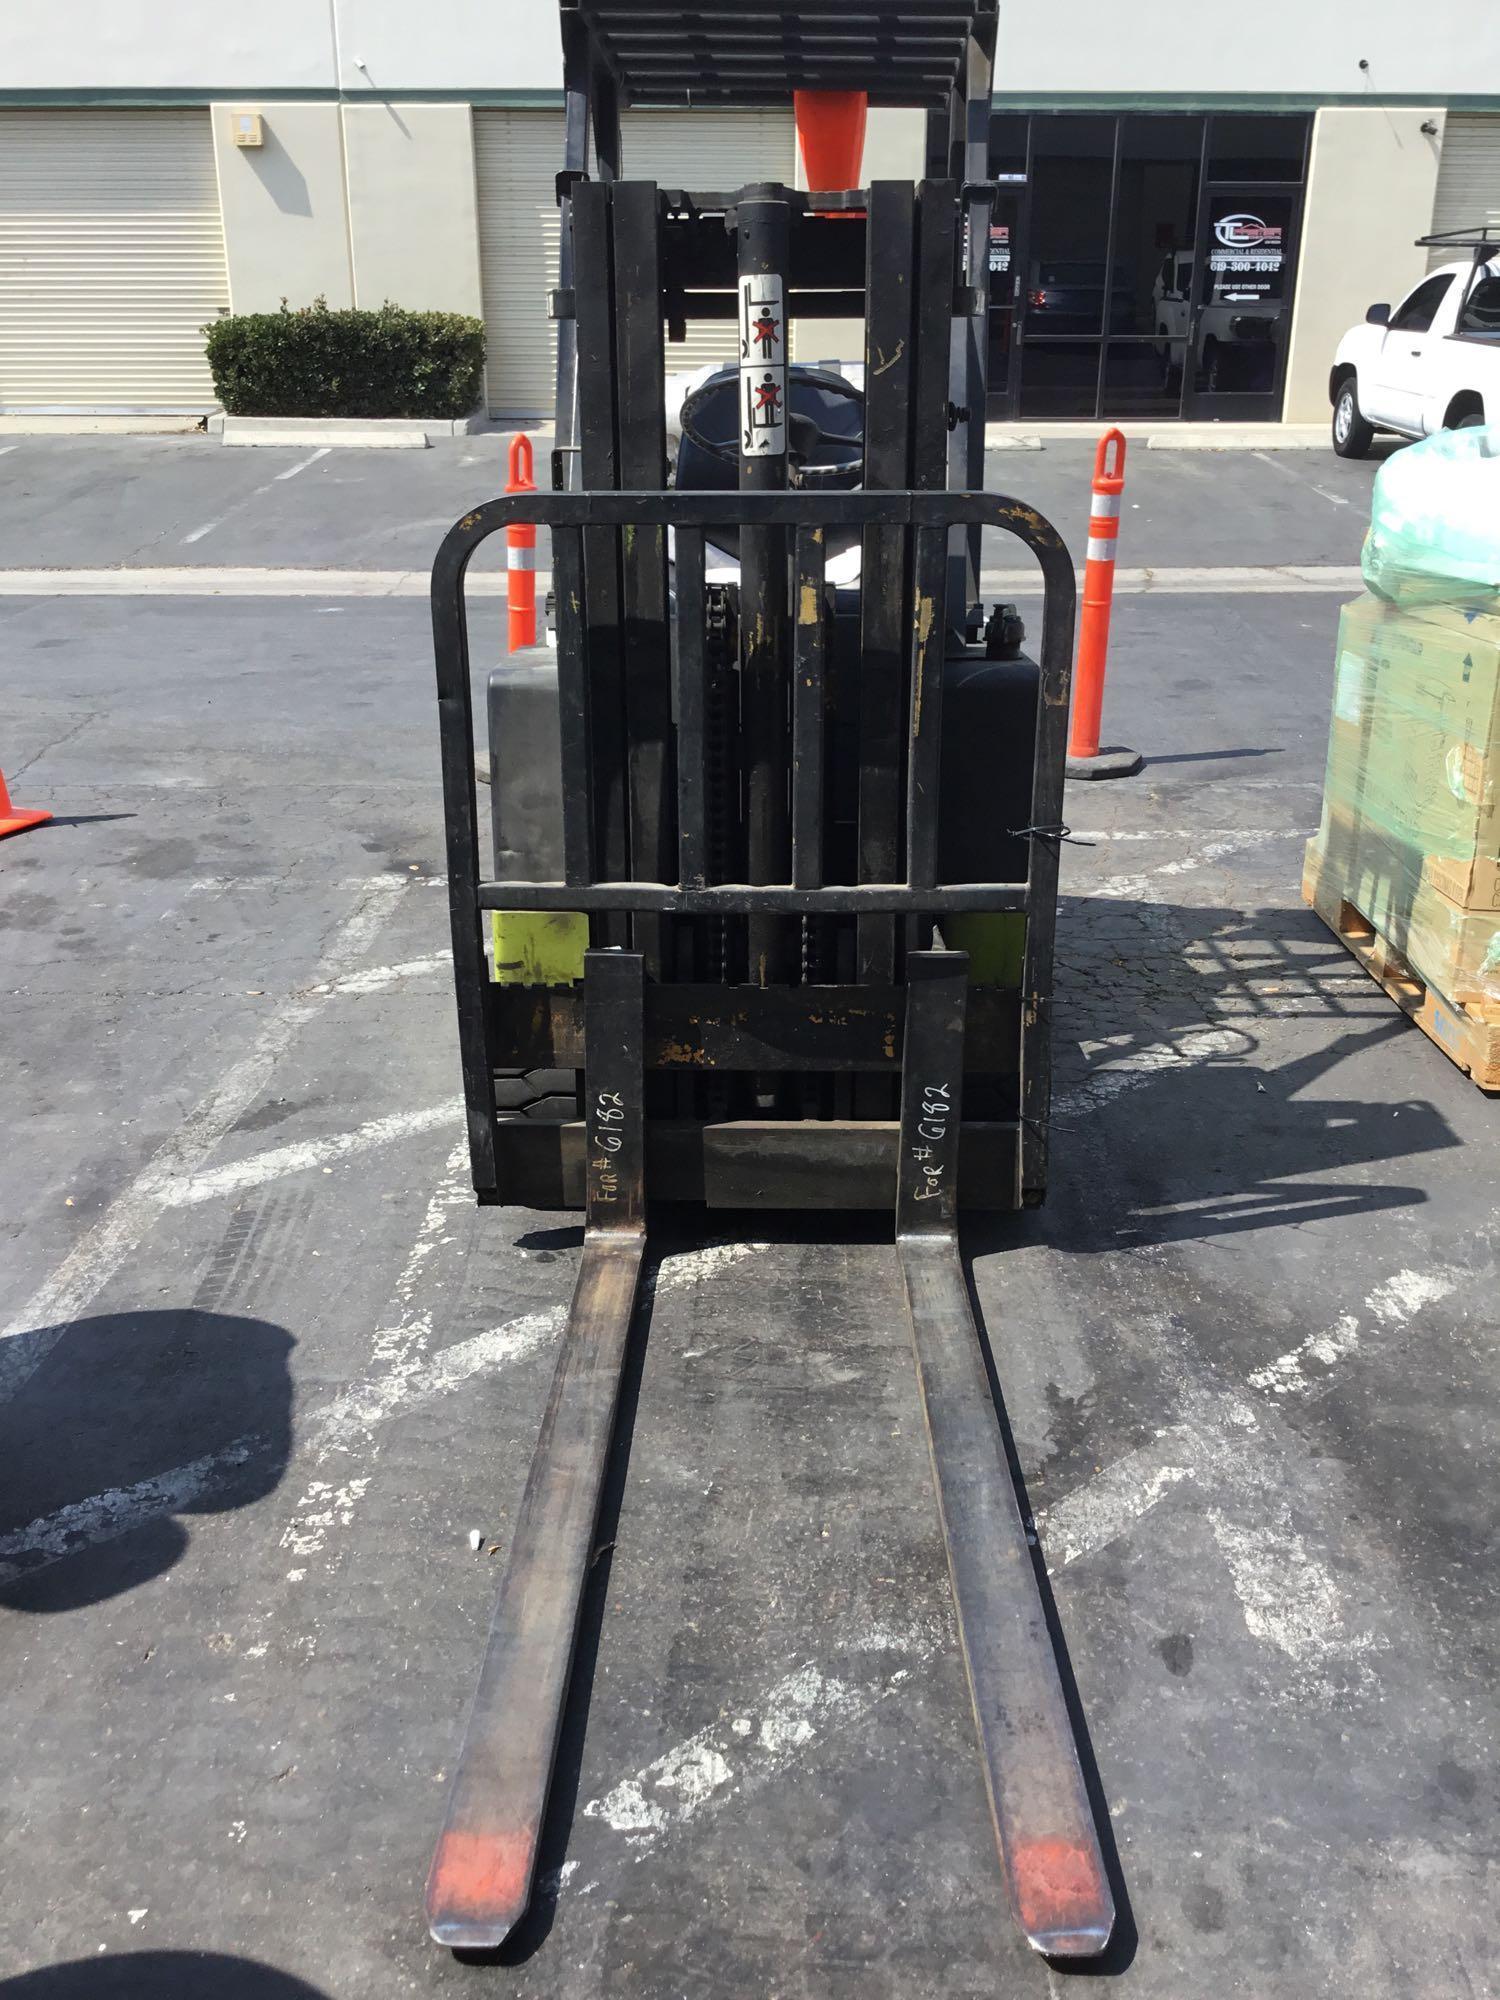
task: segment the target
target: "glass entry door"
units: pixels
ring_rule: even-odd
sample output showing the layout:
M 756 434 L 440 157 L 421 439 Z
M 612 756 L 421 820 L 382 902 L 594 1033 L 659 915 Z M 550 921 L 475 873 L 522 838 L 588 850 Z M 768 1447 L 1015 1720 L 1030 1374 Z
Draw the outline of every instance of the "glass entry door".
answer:
M 1023 419 L 1216 418 L 1275 420 L 1280 415 L 1309 119 L 1299 115 L 998 113 L 992 121 L 991 169 L 1001 183 L 990 247 L 990 417 Z
M 1191 353 L 1182 414 L 1195 419 L 1276 420 L 1280 416 L 1295 267 L 1295 228 L 1299 202 L 1291 191 L 1273 190 L 1257 183 L 1227 184 L 1206 184 L 1197 227 L 1190 309 Z

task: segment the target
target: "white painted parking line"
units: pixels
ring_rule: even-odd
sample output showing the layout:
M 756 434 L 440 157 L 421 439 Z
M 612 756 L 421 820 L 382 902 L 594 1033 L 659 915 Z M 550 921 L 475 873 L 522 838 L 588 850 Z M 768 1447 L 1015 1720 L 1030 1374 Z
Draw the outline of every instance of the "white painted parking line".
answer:
M 1118 899 L 1130 902 L 1162 902 L 1167 881 L 1212 866 L 1248 848 L 1277 840 L 1304 842 L 1317 829 L 1293 826 L 1276 829 L 1251 829 L 1227 832 L 1195 850 L 1144 872 L 1111 877 L 1082 888 L 1085 895 Z M 1201 836 L 1183 835 L 1183 841 Z
M 1085 845 L 1105 843 L 1159 843 L 1179 850 L 1198 840 L 1214 841 L 1231 838 L 1246 844 L 1289 838 L 1306 839 L 1314 829 L 1289 829 L 1283 825 L 1275 827 L 1203 827 L 1187 828 L 1171 827 L 1130 829 L 1070 827 L 1069 837 L 1072 844 Z M 1187 866 L 1200 866 L 1200 858 L 1195 858 L 1186 863 L 1164 864 L 1161 873 L 1182 873 Z M 1098 889 L 1083 893 L 1102 893 Z M 1235 780 L 1236 784 L 1253 782 Z
M 348 1528 L 372 1477 L 369 1468 L 379 1448 L 371 1428 L 340 1418 L 337 1398 L 317 1427 L 313 1461 L 318 1475 L 309 1479 L 278 1542 L 302 1574 L 290 1580 L 302 1580 L 307 1559 L 319 1551 L 335 1528 Z M 472 1206 L 466 1137 L 453 1147 L 394 1288 L 395 1317 L 373 1337 L 372 1349 L 383 1377 L 395 1380 L 417 1367 L 435 1329 L 432 1309 L 416 1303 L 416 1292 L 429 1260 L 445 1237 L 453 1211 Z M 336 1455 L 345 1457 L 356 1444 L 361 1449 L 360 1473 L 350 1477 L 352 1467 L 325 1477 L 322 1470 Z M 264 1636 L 271 1614 L 262 1612 L 255 1620 L 251 1643 Z
M 314 993 L 350 997 L 376 992 L 434 972 L 451 970 L 452 963 L 451 952 L 442 952 L 395 964 L 373 967 L 345 975 L 307 990 Z
M 1256 450 L 1251 455 L 1272 469 L 1292 478 L 1298 483 L 1308 487 L 1331 504 L 1338 506 L 1346 506 L 1350 504 L 1349 496 L 1338 493 L 1304 477 L 1295 466 L 1261 450 Z
M 102 1290 L 170 1202 L 167 1189 L 202 1169 L 216 1146 L 259 1095 L 287 1048 L 326 1002 L 327 995 L 312 993 L 281 1002 L 263 1021 L 248 1051 L 227 1071 L 21 1309 L 0 1325 L 0 1400 L 13 1395 Z M 318 970 L 325 982 L 353 969 L 393 910 L 408 878 L 383 875 L 361 886 L 357 905 L 335 932 Z
M 113 1488 L 62 1508 L 46 1517 L 0 1537 L 0 1585 L 8 1584 L 82 1549 L 125 1535 L 145 1522 L 192 1508 L 216 1485 L 262 1450 L 267 1440 L 249 1434 L 217 1452 L 122 1488 Z
M 292 479 L 322 458 L 329 455 L 331 447 L 320 447 L 303 460 L 276 475 L 273 483 L 279 483 Z
M 1306 1394 L 1326 1380 L 1335 1366 L 1358 1348 L 1362 1331 L 1357 1315 L 1345 1312 L 1329 1327 L 1309 1337 L 1248 1377 L 1250 1387 L 1282 1397 Z M 1366 1298 L 1363 1309 L 1386 1327 L 1403 1326 L 1420 1311 L 1449 1297 L 1461 1280 L 1463 1273 L 1445 1269 L 1422 1271 L 1404 1269 L 1378 1285 Z
M 435 1128 L 459 1123 L 463 1115 L 463 1099 L 456 1097 L 413 1111 L 385 1115 L 344 1133 L 330 1135 L 265 1150 L 248 1158 L 166 1180 L 159 1191 L 164 1204 L 175 1208 L 238 1194 L 277 1179 L 325 1167 L 353 1156 Z
M 424 570 L 390 571 L 281 567 L 190 567 L 0 570 L 0 596 L 220 597 L 426 597 L 430 591 L 430 577 Z M 504 595 L 504 572 L 468 578 L 469 593 Z
M 1129 1049 L 1117 1057 L 1106 1053 L 1097 1059 L 1085 1078 L 1057 1097 L 1057 1110 L 1066 1115 L 1099 1108 L 1117 1096 L 1169 1072 L 1186 1070 L 1208 1062 L 1243 1059 L 1254 1050 L 1253 1039 L 1241 1030 L 1206 1026 L 1180 1031 L 1174 1039 Z M 1085 1045 L 1087 1053 L 1099 1045 Z
M 769 1688 L 676 1745 L 612 1789 L 584 1803 L 583 1814 L 626 1836 L 636 1859 L 642 1858 L 660 1836 L 677 1830 L 713 1804 L 750 1793 L 815 1749 L 831 1729 L 858 1720 L 907 1681 L 915 1670 L 953 1638 L 949 1625 L 871 1629 L 836 1648 L 843 1655 L 871 1654 L 885 1663 L 875 1674 L 852 1678 L 833 1675 L 813 1661 L 804 1662 Z
M 12 445 L 0 446 L 0 456 L 6 455 L 16 450 L 18 446 Z
M 182 538 L 181 546 L 185 547 L 197 544 L 233 516 L 270 491 L 271 485 L 293 478 L 328 453 L 330 447 L 321 447 L 293 466 L 282 471 L 227 509 L 225 513 L 193 530 Z
M 1049 1574 L 1054 1574 L 1071 1563 L 1103 1549 L 1126 1532 L 1180 1482 L 1192 1476 L 1193 1466 L 1178 1430 L 1161 1432 L 1156 1443 L 1125 1455 L 1046 1510 L 1037 1524 L 1044 1531 Z
M 426 598 L 431 586 L 427 569 L 381 570 L 243 566 L 237 567 L 156 567 L 0 569 L 0 595 L 36 597 L 89 596 L 160 597 L 246 596 L 271 597 Z M 1363 586 L 1359 566 L 1289 565 L 1257 567 L 1223 566 L 1119 569 L 1115 577 L 1115 595 L 1203 595 L 1356 594 Z M 1036 597 L 1042 590 L 1036 569 L 985 570 L 979 581 L 986 596 Z M 470 573 L 464 588 L 471 598 L 505 597 L 505 571 Z M 183 545 L 199 542 L 228 518 L 227 514 L 189 533 Z M 551 585 L 550 571 L 534 572 L 542 595 Z

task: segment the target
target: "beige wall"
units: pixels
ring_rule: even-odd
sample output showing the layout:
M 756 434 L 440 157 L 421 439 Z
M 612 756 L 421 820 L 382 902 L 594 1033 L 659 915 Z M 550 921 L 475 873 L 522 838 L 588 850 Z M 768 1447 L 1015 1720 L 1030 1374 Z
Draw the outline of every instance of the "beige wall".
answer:
M 236 312 L 275 311 L 284 296 L 293 307 L 305 305 L 321 293 L 334 308 L 353 304 L 345 197 L 345 174 L 339 113 L 335 104 L 245 102 L 213 105 L 212 116 L 232 309 Z M 232 141 L 232 113 L 239 108 L 261 113 L 264 144 L 258 148 L 239 148 Z
M 356 304 L 372 309 L 387 301 L 412 309 L 438 309 L 481 314 L 477 208 L 471 110 L 467 104 L 399 103 L 343 106 Z
M 1328 375 L 1339 339 L 1374 300 L 1396 301 L 1426 270 L 1426 253 L 1415 247 L 1415 239 L 1430 230 L 1443 124 L 1442 109 L 1330 107 L 1316 113 L 1310 157 L 1284 405 L 1286 422 L 1321 422 L 1329 416 Z M 1421 133 L 1424 121 L 1439 127 L 1437 137 Z

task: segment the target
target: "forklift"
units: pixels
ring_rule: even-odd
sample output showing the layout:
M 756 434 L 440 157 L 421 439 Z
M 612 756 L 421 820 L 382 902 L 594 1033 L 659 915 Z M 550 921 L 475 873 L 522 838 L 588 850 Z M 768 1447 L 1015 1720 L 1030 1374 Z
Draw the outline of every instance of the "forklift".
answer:
M 553 490 L 495 498 L 462 517 L 444 539 L 431 576 L 452 942 L 472 1179 L 479 1203 L 584 1211 L 582 1260 L 425 1898 L 431 1936 L 455 1950 L 498 1947 L 528 1908 L 647 1242 L 649 1203 L 890 1211 L 985 1782 L 1015 1920 L 1039 1954 L 1084 1961 L 1107 1947 L 1115 1909 L 959 1253 L 959 1208 L 1018 1210 L 1043 1200 L 1048 1146 L 1053 951 L 1075 593 L 1073 561 L 1057 531 L 1029 505 L 984 490 L 989 224 L 988 134 L 996 0 L 829 0 L 795 11 L 628 0 L 561 0 L 565 109 Z M 670 188 L 623 177 L 620 111 L 633 105 L 744 108 L 795 103 L 811 187 Z M 515 655 L 489 676 L 490 854 L 483 858 L 464 573 L 480 544 L 516 522 L 550 535 L 556 641 Z M 686 399 L 670 477 L 665 383 L 670 340 L 703 318 L 737 326 L 739 358 Z M 1014 608 L 980 601 L 981 534 L 1008 533 L 1035 556 L 1045 590 L 1040 645 L 1028 656 Z M 925 111 L 925 178 L 858 185 L 865 104 Z M 798 318 L 863 322 L 862 379 L 787 358 Z

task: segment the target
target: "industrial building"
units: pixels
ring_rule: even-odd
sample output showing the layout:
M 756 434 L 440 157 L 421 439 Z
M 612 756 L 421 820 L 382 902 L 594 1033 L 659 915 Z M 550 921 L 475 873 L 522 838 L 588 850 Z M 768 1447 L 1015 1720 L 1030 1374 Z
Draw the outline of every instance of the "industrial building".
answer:
M 488 333 L 487 406 L 496 416 L 534 416 L 551 408 L 556 174 L 562 118 L 556 10 L 530 1 L 262 0 L 255 8 L 206 9 L 177 0 L 128 11 L 99 0 L 66 0 L 52 8 L 12 9 L 0 33 L 0 413 L 207 412 L 214 404 L 199 329 L 214 315 L 312 302 L 453 309 L 482 316 Z M 1010 1 L 1000 15 L 991 166 L 1003 185 L 991 245 L 991 418 L 1318 420 L 1327 412 L 1328 366 L 1340 331 L 1373 300 L 1396 298 L 1425 266 L 1415 237 L 1500 216 L 1500 98 L 1472 88 L 1500 75 L 1500 12 L 1478 0 L 1436 0 L 1419 14 L 1388 0 L 1349 10 L 1285 0 L 1198 22 L 1163 3 Z M 625 119 L 625 172 L 690 189 L 795 177 L 791 107 L 634 110 Z M 872 113 L 865 178 L 920 172 L 920 113 Z M 697 327 L 668 357 L 684 368 L 728 349 L 730 325 Z M 837 353 L 842 329 L 826 323 L 801 328 L 803 355 Z

